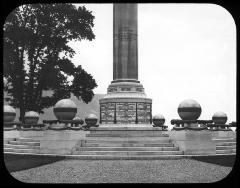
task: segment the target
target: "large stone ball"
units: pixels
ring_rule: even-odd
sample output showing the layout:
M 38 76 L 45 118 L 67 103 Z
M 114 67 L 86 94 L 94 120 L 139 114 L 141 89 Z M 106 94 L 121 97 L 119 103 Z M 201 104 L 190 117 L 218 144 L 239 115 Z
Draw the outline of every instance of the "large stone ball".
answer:
M 16 112 L 14 108 L 8 105 L 4 105 L 4 122 L 13 122 L 16 116 Z
M 89 126 L 95 126 L 97 124 L 98 118 L 95 114 L 89 114 L 85 119 L 85 123 Z
M 70 99 L 63 99 L 59 101 L 58 101 L 55 105 L 53 109 L 54 114 L 58 120 L 72 120 L 75 116 L 77 113 L 77 107 L 75 103 Z
M 39 114 L 37 112 L 33 111 L 29 111 L 25 113 L 24 120 L 26 124 L 37 124 L 39 119 Z
M 225 124 L 226 123 L 228 118 L 227 117 L 226 113 L 222 112 L 223 111 L 219 111 L 215 113 L 214 114 L 212 117 L 213 122 L 216 124 Z
M 153 124 L 157 126 L 163 125 L 165 122 L 165 117 L 163 115 L 159 114 L 158 114 L 154 116 L 153 117 Z
M 200 117 L 201 113 L 201 108 L 200 104 L 196 101 L 191 99 L 188 99 L 183 101 L 179 104 L 178 109 L 178 113 L 181 119 L 184 120 L 196 120 Z

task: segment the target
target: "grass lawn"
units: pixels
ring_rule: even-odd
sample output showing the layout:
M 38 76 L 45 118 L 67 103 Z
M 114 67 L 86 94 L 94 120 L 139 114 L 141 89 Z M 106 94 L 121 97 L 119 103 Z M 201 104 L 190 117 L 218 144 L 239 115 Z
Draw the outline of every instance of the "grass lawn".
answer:
M 225 156 L 209 156 L 193 157 L 192 159 L 204 162 L 215 164 L 228 167 L 233 167 L 235 162 L 236 156 L 237 155 L 231 155 L 227 156 L 227 155 Z
M 6 168 L 9 172 L 12 172 L 24 170 L 40 166 L 47 164 L 53 163 L 64 159 L 64 157 L 57 157 L 39 156 L 34 156 L 20 155 L 4 154 L 4 160 Z

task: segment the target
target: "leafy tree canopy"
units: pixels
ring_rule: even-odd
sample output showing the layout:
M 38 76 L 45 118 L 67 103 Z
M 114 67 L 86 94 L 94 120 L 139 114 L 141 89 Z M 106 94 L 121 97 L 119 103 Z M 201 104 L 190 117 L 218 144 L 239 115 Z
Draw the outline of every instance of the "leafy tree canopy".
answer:
M 87 103 L 91 101 L 94 94 L 92 90 L 98 85 L 90 74 L 83 70 L 81 66 L 76 66 L 70 61 L 75 52 L 67 43 L 72 40 L 79 41 L 85 39 L 90 41 L 95 38 L 92 30 L 94 17 L 91 12 L 87 10 L 84 6 L 76 8 L 73 4 L 27 4 L 17 8 L 9 14 L 5 21 L 4 28 L 4 43 L 3 58 L 4 70 L 3 75 L 7 83 L 4 89 L 12 96 L 11 105 L 20 108 L 20 114 L 22 121 L 25 111 L 33 110 L 38 112 L 42 112 L 43 108 L 47 108 L 52 106 L 59 100 L 63 98 L 68 98 L 72 92 L 77 97 Z M 49 90 L 53 91 L 53 96 L 43 96 L 43 90 Z M 73 78 L 72 82 L 67 81 L 69 77 Z

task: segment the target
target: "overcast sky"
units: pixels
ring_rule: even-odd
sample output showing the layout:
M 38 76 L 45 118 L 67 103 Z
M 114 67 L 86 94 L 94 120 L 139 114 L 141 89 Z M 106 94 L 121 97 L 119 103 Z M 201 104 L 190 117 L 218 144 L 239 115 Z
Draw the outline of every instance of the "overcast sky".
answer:
M 138 4 L 138 65 L 139 81 L 144 85 L 146 96 L 153 99 L 152 110 L 153 115 L 161 113 L 166 119 L 166 124 L 172 119 L 179 119 L 177 112 L 178 105 L 185 99 L 194 99 L 198 101 L 202 108 L 202 113 L 199 119 L 211 119 L 213 114 L 217 111 L 224 111 L 228 116 L 228 123 L 232 121 L 236 121 L 236 30 L 235 23 L 231 15 L 227 10 L 220 6 L 212 4 Z M 70 43 L 76 52 L 73 61 L 76 65 L 81 64 L 84 69 L 94 77 L 99 86 L 93 91 L 97 94 L 106 94 L 108 86 L 113 79 L 113 4 L 84 4 L 87 9 L 90 10 L 95 17 L 93 31 L 97 38 L 92 41 L 85 41 Z

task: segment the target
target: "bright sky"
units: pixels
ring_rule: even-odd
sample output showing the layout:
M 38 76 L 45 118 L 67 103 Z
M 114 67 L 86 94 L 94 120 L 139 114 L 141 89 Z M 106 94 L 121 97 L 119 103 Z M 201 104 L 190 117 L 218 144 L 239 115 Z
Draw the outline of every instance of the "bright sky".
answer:
M 139 81 L 142 83 L 148 98 L 152 98 L 153 101 L 152 108 L 153 115 L 161 113 L 165 118 L 167 124 L 172 119 L 179 119 L 177 111 L 178 106 L 184 99 L 194 99 L 198 101 L 202 108 L 202 113 L 199 119 L 211 119 L 213 114 L 217 111 L 224 111 L 228 116 L 228 123 L 232 121 L 236 121 L 236 28 L 235 23 L 231 15 L 227 10 L 220 6 L 212 4 L 138 4 L 138 53 Z M 87 9 L 90 10 L 95 17 L 93 31 L 96 36 L 96 40 L 71 43 L 76 53 L 73 59 L 74 64 L 81 64 L 84 69 L 94 77 L 99 86 L 93 91 L 97 94 L 106 94 L 108 86 L 113 78 L 113 4 L 84 4 Z

